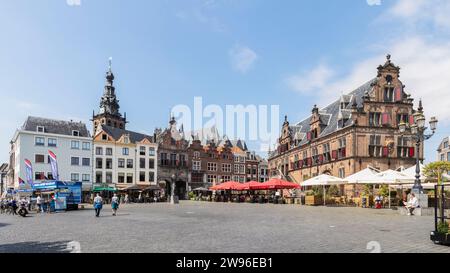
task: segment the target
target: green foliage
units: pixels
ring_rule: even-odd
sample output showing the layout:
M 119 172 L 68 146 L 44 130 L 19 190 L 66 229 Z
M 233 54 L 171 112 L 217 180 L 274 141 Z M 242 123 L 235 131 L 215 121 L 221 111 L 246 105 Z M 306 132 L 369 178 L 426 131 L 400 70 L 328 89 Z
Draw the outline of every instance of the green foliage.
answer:
M 363 195 L 368 196 L 371 194 L 373 186 L 368 184 L 364 185 L 363 191 Z
M 314 196 L 321 198 L 322 198 L 323 194 L 323 187 L 321 186 L 313 186 L 312 188 L 312 192 Z
M 388 185 L 383 185 L 380 187 L 380 191 L 379 192 L 382 197 L 388 197 L 389 195 L 389 190 L 390 190 Z
M 189 191 L 188 196 L 190 200 L 194 198 L 195 198 L 195 196 L 194 192 L 190 192 Z
M 437 179 L 439 184 L 443 183 L 442 182 L 442 174 L 447 173 L 450 171 L 450 162 L 446 162 L 440 161 L 439 162 L 435 162 L 431 163 L 426 166 L 425 165 L 424 172 L 425 176 Z
M 439 233 L 448 234 L 449 232 L 449 225 L 447 221 L 440 221 L 438 225 L 438 231 Z
M 328 188 L 327 195 L 330 197 L 336 197 L 340 196 L 340 191 L 338 186 L 337 185 L 333 185 Z

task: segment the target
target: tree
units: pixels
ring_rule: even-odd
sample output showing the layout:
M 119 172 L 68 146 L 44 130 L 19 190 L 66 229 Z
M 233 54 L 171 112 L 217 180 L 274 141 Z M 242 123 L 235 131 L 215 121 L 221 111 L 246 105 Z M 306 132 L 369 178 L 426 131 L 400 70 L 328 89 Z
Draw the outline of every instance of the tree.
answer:
M 427 165 L 424 169 L 424 175 L 430 178 L 434 178 L 438 180 L 438 185 L 442 185 L 442 175 L 448 173 L 450 170 L 450 162 L 445 162 L 441 161 L 439 162 L 434 162 Z
M 382 185 L 380 188 L 380 192 L 379 192 L 381 196 L 386 198 L 387 197 L 389 196 L 389 192 L 390 190 L 388 185 Z
M 333 185 L 329 187 L 327 192 L 328 196 L 337 197 L 340 195 L 340 191 L 338 186 L 337 185 Z
M 441 161 L 439 162 L 435 162 L 428 164 L 424 169 L 424 173 L 426 177 L 438 179 L 437 180 L 438 185 L 442 185 L 442 178 L 443 174 L 447 174 L 450 170 L 450 162 L 445 162 Z M 439 208 L 439 210 L 442 214 L 443 210 L 443 202 L 438 202 Z M 441 196 L 442 192 L 442 187 L 438 187 L 437 194 L 438 198 Z M 443 223 L 446 220 L 442 220 Z

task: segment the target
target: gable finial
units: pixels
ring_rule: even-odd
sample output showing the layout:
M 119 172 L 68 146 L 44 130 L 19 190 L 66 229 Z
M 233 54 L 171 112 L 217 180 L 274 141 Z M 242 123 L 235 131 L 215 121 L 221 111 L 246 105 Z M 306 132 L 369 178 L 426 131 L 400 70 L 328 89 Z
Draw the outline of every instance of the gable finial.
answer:
M 112 71 L 112 57 L 109 57 L 109 71 Z
M 388 53 L 386 57 L 388 62 L 390 63 L 391 61 L 391 55 L 389 54 Z

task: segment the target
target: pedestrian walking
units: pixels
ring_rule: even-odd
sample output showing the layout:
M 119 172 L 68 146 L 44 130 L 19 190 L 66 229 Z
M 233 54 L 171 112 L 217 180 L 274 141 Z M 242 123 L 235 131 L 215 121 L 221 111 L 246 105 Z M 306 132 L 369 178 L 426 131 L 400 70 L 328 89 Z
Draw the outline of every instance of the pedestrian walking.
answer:
M 128 194 L 126 194 L 124 200 L 124 201 L 127 205 L 129 203 Z
M 100 212 L 102 208 L 103 204 L 103 202 L 102 198 L 98 192 L 96 196 L 94 199 L 94 205 L 95 213 L 96 217 L 99 217 L 100 216 Z
M 117 211 L 119 207 L 119 197 L 118 199 L 117 194 L 113 194 L 115 195 L 113 196 L 111 202 L 112 210 L 113 214 L 111 215 L 116 216 Z
M 17 204 L 17 202 L 15 198 L 13 198 L 11 202 L 11 206 L 12 212 L 13 215 L 17 215 L 17 211 L 16 213 L 18 207 Z
M 44 212 L 43 211 L 42 204 L 42 199 L 40 195 L 38 195 L 36 199 L 36 203 L 38 208 L 38 213 Z

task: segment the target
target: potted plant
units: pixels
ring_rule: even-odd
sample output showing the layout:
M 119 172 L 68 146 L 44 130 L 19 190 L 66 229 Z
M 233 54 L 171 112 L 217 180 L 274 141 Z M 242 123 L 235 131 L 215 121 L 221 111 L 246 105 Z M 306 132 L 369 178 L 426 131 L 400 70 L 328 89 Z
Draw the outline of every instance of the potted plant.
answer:
M 450 244 L 450 240 L 449 225 L 447 221 L 440 221 L 438 224 L 437 231 L 432 233 L 431 239 L 436 243 L 441 244 Z

